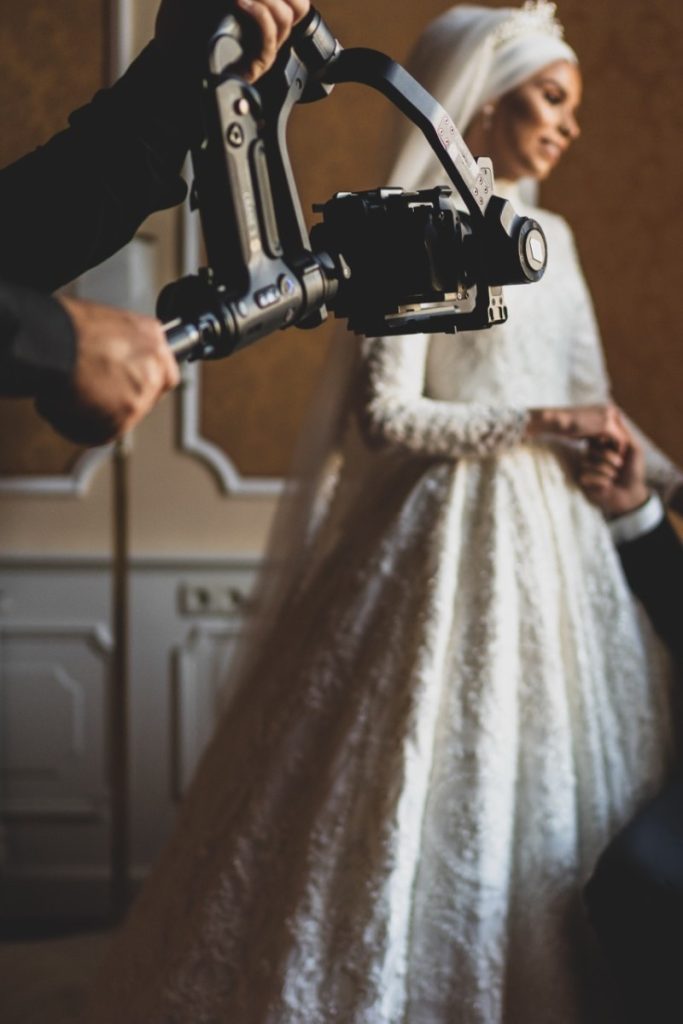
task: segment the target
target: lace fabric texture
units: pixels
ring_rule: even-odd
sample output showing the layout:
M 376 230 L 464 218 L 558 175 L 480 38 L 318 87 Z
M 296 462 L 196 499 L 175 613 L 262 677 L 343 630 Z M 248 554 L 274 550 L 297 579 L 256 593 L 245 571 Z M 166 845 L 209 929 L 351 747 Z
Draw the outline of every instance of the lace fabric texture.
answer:
M 351 395 L 334 488 L 328 488 L 298 587 L 286 602 L 217 732 L 182 809 L 174 837 L 131 914 L 96 993 L 87 1019 L 106 1024 L 583 1024 L 619 1020 L 581 912 L 580 889 L 604 843 L 661 781 L 672 751 L 668 661 L 628 591 L 606 525 L 569 479 L 564 454 L 543 443 L 522 443 L 528 407 L 604 402 L 608 387 L 592 311 L 568 230 L 560 218 L 541 213 L 553 259 L 541 284 L 507 291 L 509 323 L 482 334 L 368 340 Z M 658 478 L 664 487 L 681 477 L 673 466 L 658 459 Z

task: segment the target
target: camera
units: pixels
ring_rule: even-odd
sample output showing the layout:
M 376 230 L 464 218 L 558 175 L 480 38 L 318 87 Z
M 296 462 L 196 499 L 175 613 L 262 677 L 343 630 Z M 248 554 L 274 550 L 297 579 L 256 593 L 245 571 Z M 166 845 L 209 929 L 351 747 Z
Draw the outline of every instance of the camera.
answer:
M 253 88 L 233 73 L 242 53 L 240 25 L 233 16 L 223 20 L 210 41 L 202 91 L 203 134 L 191 155 L 195 177 L 191 201 L 200 213 L 208 266 L 166 287 L 159 296 L 157 313 L 166 323 L 169 342 L 178 359 L 221 358 L 278 329 L 318 327 L 331 311 L 357 333 L 371 336 L 483 329 L 507 319 L 502 285 L 536 282 L 546 269 L 546 242 L 538 222 L 516 214 L 510 203 L 494 195 L 493 168 L 486 157 L 475 161 L 447 113 L 401 66 L 374 49 L 344 49 L 314 8 L 294 31 L 271 71 Z M 322 100 L 342 82 L 357 82 L 379 90 L 419 128 L 454 184 L 413 192 L 395 188 L 339 193 L 313 209 L 322 216 L 308 234 L 286 147 L 286 123 L 295 104 Z
M 410 193 L 400 189 L 383 189 L 352 193 L 339 193 L 326 203 L 313 208 L 323 216 L 323 221 L 311 229 L 313 248 L 332 254 L 340 269 L 337 291 L 329 305 L 337 317 L 347 317 L 350 330 L 370 336 L 427 332 L 451 332 L 493 325 L 506 319 L 501 284 L 538 280 L 542 273 L 545 248 L 539 227 L 530 219 L 517 217 L 506 247 L 501 239 L 492 238 L 490 247 L 473 230 L 470 215 L 459 209 L 452 190 L 442 186 Z M 484 287 L 489 286 L 488 305 L 484 321 L 476 314 L 477 287 Z M 497 206 L 489 203 L 489 217 Z

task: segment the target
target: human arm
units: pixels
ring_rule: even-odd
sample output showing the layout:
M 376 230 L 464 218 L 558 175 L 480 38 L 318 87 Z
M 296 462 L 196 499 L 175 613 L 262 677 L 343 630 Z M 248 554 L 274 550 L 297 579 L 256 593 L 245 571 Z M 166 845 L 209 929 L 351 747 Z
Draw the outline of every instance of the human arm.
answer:
M 163 393 L 178 383 L 179 373 L 160 324 L 155 319 L 100 305 L 64 298 L 58 299 L 16 286 L 0 284 L 0 395 L 34 396 L 39 411 L 61 434 L 78 443 L 101 444 L 131 429 L 145 416 Z
M 359 417 L 364 434 L 371 443 L 388 445 L 417 454 L 442 457 L 487 456 L 510 448 L 524 439 L 528 416 L 525 408 L 512 406 L 496 406 L 483 403 L 465 403 L 437 400 L 427 397 L 423 394 L 428 338 L 423 335 L 367 339 L 362 345 L 362 384 Z
M 180 175 L 194 121 L 193 104 L 184 87 L 174 79 L 173 63 L 152 43 L 113 87 L 99 92 L 88 105 L 71 114 L 69 127 L 0 172 L 0 221 L 3 230 L 0 251 L 0 279 L 49 293 L 105 259 L 129 241 L 144 219 L 152 212 L 181 202 L 187 191 Z
M 149 214 L 182 202 L 187 192 L 181 173 L 186 154 L 200 132 L 198 60 L 205 52 L 207 32 L 221 14 L 236 9 L 232 0 L 164 0 L 159 10 L 157 35 L 114 86 L 97 93 L 90 103 L 71 114 L 68 127 L 39 148 L 0 171 L 0 223 L 3 227 L 0 254 L 0 279 L 51 292 L 107 258 L 129 241 Z M 308 0 L 253 0 L 248 14 L 268 35 L 250 70 L 253 78 L 272 59 L 275 45 L 280 45 L 294 22 L 308 9 Z
M 612 407 L 607 404 L 574 408 L 530 409 L 520 406 L 436 400 L 424 395 L 425 371 L 429 341 L 426 336 L 372 338 L 362 344 L 363 399 L 361 409 L 361 423 L 369 440 L 396 446 L 426 455 L 459 457 L 491 455 L 520 443 L 542 437 L 569 437 L 576 439 L 588 436 L 600 436 L 616 444 L 621 435 L 621 429 Z M 466 339 L 455 338 L 453 344 L 467 344 Z
M 61 386 L 39 386 L 36 395 L 36 409 L 53 427 L 72 441 L 91 445 L 104 443 L 129 431 L 148 414 L 161 396 L 179 383 L 179 369 L 169 347 L 161 324 L 154 318 L 98 304 L 64 298 L 61 302 L 73 325 L 76 338 L 76 351 L 71 373 Z
M 201 127 L 196 99 L 199 57 L 204 54 L 210 22 L 235 6 L 227 0 L 197 5 L 186 0 L 165 0 L 160 7 L 156 38 L 114 86 L 97 94 L 91 103 L 72 114 L 69 127 L 32 153 L 0 171 L 0 219 L 3 241 L 0 253 L 0 394 L 35 396 L 40 411 L 62 434 L 84 443 L 102 443 L 130 428 L 149 410 L 161 393 L 178 382 L 178 371 L 157 321 L 102 306 L 53 299 L 45 295 L 106 258 L 130 240 L 147 214 L 183 200 L 187 188 L 179 175 L 185 156 Z M 252 36 L 252 79 L 272 61 L 276 50 L 308 7 L 308 0 L 254 0 L 248 7 L 263 36 Z M 178 30 L 182 14 L 184 28 L 197 29 L 192 39 Z
M 658 524 L 650 530 L 633 539 L 619 545 L 618 550 L 628 583 L 645 608 L 655 628 L 677 659 L 683 658 L 683 545 L 667 517 L 663 515 Z
M 76 333 L 72 322 L 64 307 L 56 298 L 0 281 L 0 395 L 23 397 L 36 395 L 39 386 L 60 386 L 71 376 L 76 356 Z

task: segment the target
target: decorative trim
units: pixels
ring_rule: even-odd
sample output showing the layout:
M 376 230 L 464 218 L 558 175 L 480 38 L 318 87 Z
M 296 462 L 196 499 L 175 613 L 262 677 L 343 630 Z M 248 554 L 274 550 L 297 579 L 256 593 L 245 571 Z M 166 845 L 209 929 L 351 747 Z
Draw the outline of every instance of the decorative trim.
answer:
M 283 480 L 279 478 L 242 476 L 237 468 L 225 451 L 202 436 L 199 431 L 199 418 L 201 403 L 201 390 L 200 375 L 196 364 L 185 364 L 183 371 L 183 378 L 180 389 L 180 421 L 179 444 L 180 449 L 204 462 L 215 474 L 225 494 L 249 497 L 277 496 L 283 491 Z
M 51 822 L 90 823 L 103 821 L 106 816 L 106 796 L 93 798 L 17 798 L 5 797 L 0 808 L 0 821 L 6 826 L 14 822 Z M 15 621 L 0 620 L 0 641 L 33 638 L 72 638 L 81 639 L 108 662 L 113 651 L 113 641 L 109 629 L 102 623 Z M 70 693 L 74 702 L 74 725 L 72 753 L 80 753 L 85 744 L 85 713 L 82 693 L 75 687 L 75 682 L 61 665 L 52 665 L 48 668 L 58 683 Z
M 61 863 L 37 865 L 25 864 L 7 864 L 7 871 L 3 870 L 2 882 L 14 881 L 18 883 L 27 881 L 56 885 L 72 882 L 80 883 L 95 882 L 109 884 L 109 870 L 106 864 L 88 864 L 66 865 Z M 151 865 L 139 863 L 132 866 L 131 875 L 135 881 L 142 881 L 149 873 Z
M 264 564 L 263 555 L 255 552 L 228 554 L 180 553 L 137 555 L 130 558 L 128 564 L 131 571 L 152 571 L 184 572 L 188 570 L 207 571 L 258 571 Z M 62 571 L 71 571 L 75 570 L 92 571 L 111 570 L 112 558 L 108 555 L 50 553 L 38 554 L 26 552 L 0 554 L 0 570 L 11 571 L 29 570 Z
M 106 806 L 95 800 L 58 798 L 54 800 L 38 799 L 4 799 L 0 815 L 6 824 L 13 822 L 56 822 L 83 823 L 104 821 L 107 817 Z
M 184 641 L 172 650 L 170 688 L 170 795 L 173 802 L 180 802 L 203 750 L 197 748 L 197 720 L 190 710 L 191 694 L 195 689 L 197 648 L 203 640 L 228 641 L 237 639 L 244 631 L 244 621 L 237 618 L 229 622 L 202 623 L 192 627 L 186 635 Z M 200 742 L 209 740 L 208 736 L 200 737 Z
M 0 620 L 0 636 L 5 640 L 12 637 L 19 638 L 53 637 L 68 638 L 84 638 L 97 653 L 106 657 L 110 656 L 113 650 L 113 641 L 109 628 L 103 623 L 56 623 L 48 622 Z
M 242 476 L 237 468 L 225 451 L 202 436 L 199 429 L 199 419 L 201 404 L 201 386 L 199 368 L 196 363 L 185 363 L 182 369 L 182 383 L 180 389 L 179 418 L 179 446 L 182 451 L 204 462 L 216 476 L 225 494 L 249 496 L 275 496 L 281 493 L 284 482 L 279 478 Z M 190 205 L 186 202 L 182 207 L 181 230 L 181 270 L 183 275 L 196 274 L 201 257 L 200 225 L 198 216 L 190 210 Z M 191 178 L 192 172 L 188 165 L 187 176 Z
M 69 474 L 34 476 L 9 476 L 0 478 L 0 494 L 35 496 L 66 496 L 84 497 L 97 470 L 111 456 L 112 444 L 87 450 L 77 460 Z

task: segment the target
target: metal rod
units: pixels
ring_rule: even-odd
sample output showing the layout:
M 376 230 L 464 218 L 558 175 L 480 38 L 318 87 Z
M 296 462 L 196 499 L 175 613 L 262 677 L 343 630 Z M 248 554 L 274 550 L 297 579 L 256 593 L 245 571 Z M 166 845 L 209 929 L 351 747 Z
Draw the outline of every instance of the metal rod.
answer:
M 190 323 L 182 323 L 179 319 L 163 325 L 171 350 L 178 361 L 182 361 L 189 356 L 202 340 L 202 333 L 198 326 Z
M 127 907 L 130 888 L 129 842 L 129 773 L 128 769 L 129 737 L 129 593 L 128 578 L 129 556 L 129 441 L 125 438 L 115 444 L 113 456 L 113 539 L 112 610 L 114 644 L 109 699 L 109 768 L 111 803 L 110 860 L 110 903 L 112 916 L 117 920 L 123 916 Z

